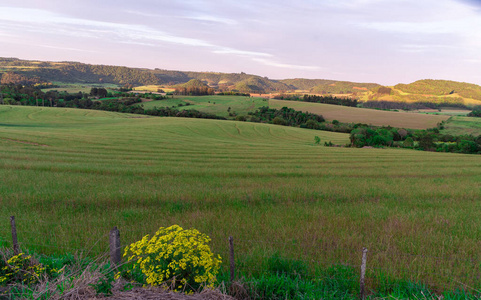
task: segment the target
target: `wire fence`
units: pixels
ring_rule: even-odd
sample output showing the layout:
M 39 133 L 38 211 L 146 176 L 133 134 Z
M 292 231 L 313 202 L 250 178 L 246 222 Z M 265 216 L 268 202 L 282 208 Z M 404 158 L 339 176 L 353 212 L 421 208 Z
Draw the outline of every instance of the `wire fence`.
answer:
M 233 249 L 230 244 L 228 235 L 211 234 L 213 252 L 222 255 L 226 270 L 233 263 L 228 261 L 233 250 L 235 256 L 234 263 L 236 276 L 261 274 L 279 269 L 279 264 L 288 271 L 302 271 L 317 274 L 322 270 L 340 266 L 348 269 L 360 279 L 362 261 L 363 245 L 326 242 L 319 240 L 306 241 L 301 238 L 279 239 L 264 239 L 240 237 L 233 236 Z M 460 289 L 464 290 L 475 289 L 481 281 L 481 259 L 479 255 L 467 256 L 456 253 L 441 255 L 432 255 L 428 253 L 413 253 L 409 251 L 392 248 L 381 249 L 375 245 L 368 247 L 366 269 L 366 285 L 372 289 L 388 278 L 423 283 L 438 290 L 447 289 Z M 113 260 L 113 250 L 117 251 L 117 256 L 121 259 L 120 251 L 134 241 L 140 240 L 144 235 L 140 229 L 119 228 L 118 246 L 112 247 L 111 230 L 97 230 L 87 238 L 77 239 L 75 232 L 80 232 L 96 224 L 60 224 L 54 220 L 28 220 L 16 218 L 15 229 L 10 222 L 0 222 L 0 233 L 19 232 L 17 245 L 21 249 L 26 249 L 41 253 L 80 253 L 84 256 L 110 255 Z M 23 233 L 37 230 L 37 226 L 45 226 L 52 229 L 44 236 L 23 238 Z M 15 242 L 6 234 L 0 237 L 0 245 L 15 247 Z

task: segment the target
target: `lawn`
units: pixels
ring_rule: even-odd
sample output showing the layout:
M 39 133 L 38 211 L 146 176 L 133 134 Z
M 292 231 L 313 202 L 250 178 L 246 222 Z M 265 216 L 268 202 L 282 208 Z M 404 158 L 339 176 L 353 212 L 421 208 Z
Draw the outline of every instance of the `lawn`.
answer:
M 386 111 L 342 106 L 326 104 L 295 101 L 275 100 L 270 99 L 269 102 L 269 107 L 278 109 L 284 106 L 300 111 L 305 111 L 322 115 L 327 121 L 337 120 L 344 123 L 361 123 L 370 124 L 378 126 L 388 126 L 413 129 L 424 129 L 436 127 L 438 123 L 448 119 L 450 116 L 420 114 L 416 113 Z
M 240 273 L 261 273 L 265 268 L 267 259 L 275 254 L 304 261 L 313 271 L 318 267 L 341 263 L 358 269 L 362 247 L 368 247 L 368 287 L 374 287 L 386 278 L 420 281 L 439 290 L 450 288 L 479 287 L 481 224 L 479 213 L 481 206 L 481 157 L 477 155 L 448 154 L 396 149 L 364 149 L 325 147 L 314 144 L 314 136 L 320 136 L 322 145 L 326 140 L 345 145 L 349 135 L 257 123 L 198 119 L 162 118 L 75 109 L 0 106 L 0 175 L 2 179 L 0 186 L 0 244 L 10 242 L 9 216 L 16 215 L 19 240 L 25 247 L 47 253 L 62 253 L 82 249 L 91 256 L 108 250 L 108 232 L 114 226 L 119 226 L 123 246 L 155 231 L 160 227 L 178 224 L 186 228 L 196 228 L 212 237 L 212 249 L 222 255 L 225 269 L 228 264 L 228 236 L 233 236 L 236 248 L 236 262 Z

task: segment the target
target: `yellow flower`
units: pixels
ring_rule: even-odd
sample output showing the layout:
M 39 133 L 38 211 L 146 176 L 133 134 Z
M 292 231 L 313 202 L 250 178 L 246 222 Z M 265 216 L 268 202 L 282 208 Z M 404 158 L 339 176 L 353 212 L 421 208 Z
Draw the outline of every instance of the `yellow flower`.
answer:
M 211 240 L 208 236 L 194 229 L 186 230 L 177 225 L 166 228 L 161 228 L 149 239 L 148 235 L 144 237 L 139 241 L 132 244 L 125 248 L 124 255 L 132 264 L 132 268 L 141 272 L 144 276 L 145 282 L 151 285 L 160 285 L 167 281 L 174 285 L 176 289 L 192 288 L 198 287 L 202 284 L 209 285 L 213 285 L 215 278 L 220 266 L 221 260 L 220 256 L 214 256 L 207 244 Z

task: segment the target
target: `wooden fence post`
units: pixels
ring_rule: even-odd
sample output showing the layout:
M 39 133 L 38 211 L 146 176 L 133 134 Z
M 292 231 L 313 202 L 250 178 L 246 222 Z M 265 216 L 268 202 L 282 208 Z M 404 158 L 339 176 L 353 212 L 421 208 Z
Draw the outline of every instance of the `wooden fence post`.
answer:
M 361 273 L 360 280 L 360 299 L 362 300 L 366 299 L 365 290 L 365 276 L 366 268 L 367 254 L 368 250 L 367 248 L 363 248 L 362 253 Z
M 111 261 L 116 268 L 121 262 L 121 256 L 120 237 L 120 233 L 117 227 L 114 227 L 110 232 L 109 238 L 110 248 L 110 255 Z
M 230 278 L 231 282 L 233 282 L 235 278 L 235 265 L 234 250 L 233 237 L 231 236 L 229 237 L 230 253 Z
M 17 237 L 16 227 L 15 222 L 15 217 L 13 216 L 10 217 L 11 229 L 12 236 L 13 250 L 15 255 L 18 255 L 19 253 L 19 247 Z

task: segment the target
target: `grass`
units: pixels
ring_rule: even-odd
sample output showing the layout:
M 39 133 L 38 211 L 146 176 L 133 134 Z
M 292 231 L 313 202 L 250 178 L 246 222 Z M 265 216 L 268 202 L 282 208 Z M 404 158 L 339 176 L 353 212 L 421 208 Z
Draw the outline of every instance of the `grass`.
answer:
M 162 107 L 178 106 L 178 104 L 184 105 L 188 103 L 191 105 L 182 107 L 182 109 L 193 109 L 208 113 L 210 113 L 225 117 L 229 117 L 229 112 L 239 115 L 247 115 L 248 112 L 252 112 L 263 106 L 268 106 L 268 102 L 261 98 L 257 97 L 252 97 L 252 98 L 240 96 L 176 96 L 175 98 L 171 98 L 164 100 L 152 101 L 143 103 L 145 109 L 155 107 L 153 106 Z M 228 110 L 230 106 L 230 112 Z
M 314 146 L 314 136 L 340 144 L 348 142 L 348 135 L 256 123 L 194 119 L 145 117 L 107 112 L 70 109 L 2 106 L 0 110 L 0 177 L 0 240 L 10 242 L 9 216 L 16 215 L 19 241 L 26 247 L 45 253 L 62 253 L 83 249 L 94 255 L 108 250 L 108 231 L 115 226 L 119 226 L 123 246 L 163 227 L 178 224 L 185 228 L 194 228 L 211 235 L 213 251 L 222 254 L 225 269 L 228 264 L 228 236 L 233 236 L 236 249 L 236 262 L 239 272 L 259 276 L 268 269 L 269 258 L 278 253 L 290 259 L 305 262 L 311 274 L 337 263 L 359 269 L 362 247 L 368 247 L 368 288 L 375 289 L 382 285 L 382 278 L 420 282 L 435 291 L 458 288 L 479 288 L 481 223 L 479 216 L 481 191 L 479 187 L 481 156 L 425 152 L 397 149 L 361 149 Z
M 442 133 L 446 134 L 457 135 L 471 134 L 477 136 L 481 134 L 481 118 L 457 116 L 453 116 L 446 122 L 444 131 L 443 129 Z
M 421 114 L 402 112 L 384 111 L 371 109 L 357 108 L 326 104 L 294 101 L 276 100 L 269 100 L 269 107 L 278 109 L 284 106 L 298 110 L 322 115 L 327 121 L 337 120 L 344 123 L 362 123 L 380 126 L 388 126 L 413 129 L 424 129 L 436 127 L 438 123 L 448 119 L 450 116 L 442 116 Z
M 439 115 L 458 116 L 466 116 L 469 112 L 470 114 L 471 110 L 462 109 L 448 108 L 442 108 L 441 111 L 433 109 L 430 109 L 418 110 L 415 112 L 421 113 Z
M 61 91 L 65 91 L 68 93 L 76 93 L 80 92 L 85 93 L 90 93 L 92 87 L 102 87 L 108 89 L 114 88 L 118 88 L 118 85 L 114 84 L 98 84 L 76 83 L 69 83 L 57 82 L 53 82 L 54 85 L 58 85 L 60 87 L 52 88 L 42 89 L 43 92 L 51 91 L 52 90 Z

